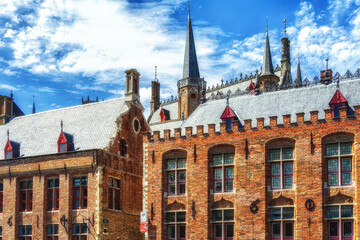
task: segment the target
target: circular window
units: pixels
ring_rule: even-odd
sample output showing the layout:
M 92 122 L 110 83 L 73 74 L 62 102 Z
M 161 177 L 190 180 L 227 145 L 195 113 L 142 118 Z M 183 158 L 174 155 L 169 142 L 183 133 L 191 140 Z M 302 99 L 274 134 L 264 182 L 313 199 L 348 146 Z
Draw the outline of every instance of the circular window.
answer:
M 139 121 L 136 117 L 133 122 L 134 131 L 137 133 L 141 132 L 140 131 L 140 126 L 141 128 L 140 123 Z

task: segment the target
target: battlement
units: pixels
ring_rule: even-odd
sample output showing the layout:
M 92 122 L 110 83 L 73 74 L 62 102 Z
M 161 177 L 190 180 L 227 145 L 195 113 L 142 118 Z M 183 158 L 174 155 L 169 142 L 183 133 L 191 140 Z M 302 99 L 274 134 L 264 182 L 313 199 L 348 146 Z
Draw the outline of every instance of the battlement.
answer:
M 187 126 L 183 128 L 167 129 L 163 130 L 162 135 L 160 131 L 155 131 L 151 134 L 146 132 L 144 136 L 150 141 L 177 139 L 181 138 L 184 139 L 202 136 L 209 136 L 225 134 L 232 134 L 238 132 L 251 132 L 256 131 L 286 128 L 295 128 L 299 126 L 310 125 L 323 124 L 337 122 L 354 121 L 360 118 L 360 105 L 353 106 L 354 111 L 354 115 L 348 115 L 348 107 L 347 106 L 339 108 L 339 117 L 333 117 L 333 109 L 324 109 L 325 119 L 319 119 L 319 111 L 315 110 L 309 112 L 310 116 L 310 120 L 305 120 L 305 112 L 296 113 L 295 116 L 296 121 L 291 121 L 291 114 L 286 114 L 282 115 L 282 123 L 279 123 L 278 116 L 273 116 L 269 117 L 269 124 L 265 126 L 265 118 L 256 118 L 256 122 L 254 125 L 252 119 L 243 119 L 244 124 L 242 126 L 239 121 L 232 121 L 232 125 L 231 130 L 228 130 L 225 122 L 207 124 L 207 126 L 201 125 L 197 125 L 195 128 L 191 126 Z M 220 124 L 219 131 L 216 131 L 217 124 Z

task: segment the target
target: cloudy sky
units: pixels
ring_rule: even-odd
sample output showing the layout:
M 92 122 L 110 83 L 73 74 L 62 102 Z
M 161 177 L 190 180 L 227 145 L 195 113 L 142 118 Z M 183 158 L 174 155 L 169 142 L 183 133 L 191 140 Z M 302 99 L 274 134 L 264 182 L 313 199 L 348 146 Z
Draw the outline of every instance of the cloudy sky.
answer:
M 187 19 L 187 0 L 0 0 L 0 94 L 9 96 L 12 89 L 16 102 L 26 114 L 31 113 L 32 99 L 35 94 L 36 112 L 80 104 L 82 97 L 105 99 L 124 96 L 124 70 L 135 67 L 141 74 L 141 99 L 148 112 L 150 97 L 150 85 L 154 77 L 154 65 L 158 66 L 158 77 L 161 84 L 162 99 L 168 99 L 172 94 L 176 95 L 176 82 L 181 78 Z M 303 1 L 270 0 L 191 0 L 191 12 L 196 43 L 200 72 L 210 86 L 239 75 L 253 73 L 261 66 L 267 16 L 268 17 L 270 42 L 274 65 L 280 63 L 280 40 L 283 35 L 284 19 L 288 21 L 288 36 L 291 41 L 293 78 L 296 73 L 297 58 L 300 57 L 303 78 L 307 77 L 311 80 L 325 68 L 325 58 L 330 57 L 329 67 L 343 75 L 348 68 L 353 73 L 360 65 L 360 0 L 325 0 Z

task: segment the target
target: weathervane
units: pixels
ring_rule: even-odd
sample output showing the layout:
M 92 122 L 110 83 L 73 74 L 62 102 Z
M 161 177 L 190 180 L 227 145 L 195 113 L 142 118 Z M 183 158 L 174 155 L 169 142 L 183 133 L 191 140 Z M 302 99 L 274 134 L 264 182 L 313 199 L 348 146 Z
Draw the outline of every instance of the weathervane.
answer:
M 190 16 L 190 0 L 188 0 L 188 13 Z
M 268 15 L 266 18 L 266 32 L 268 35 Z
M 286 26 L 287 22 L 287 20 L 285 17 L 284 22 L 284 35 L 287 36 L 287 24 Z

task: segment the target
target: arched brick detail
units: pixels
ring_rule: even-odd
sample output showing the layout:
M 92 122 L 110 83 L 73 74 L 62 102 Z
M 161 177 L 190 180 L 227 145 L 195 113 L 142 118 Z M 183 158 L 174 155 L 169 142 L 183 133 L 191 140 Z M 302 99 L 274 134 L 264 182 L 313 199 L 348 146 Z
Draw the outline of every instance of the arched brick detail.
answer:
M 328 198 L 326 202 L 328 204 L 338 204 L 353 203 L 353 199 L 352 197 L 345 194 L 341 193 L 341 191 L 337 191 L 339 192 L 335 195 Z
M 288 198 L 282 195 L 280 195 L 280 196 L 276 198 L 269 201 L 269 206 L 279 206 L 294 205 L 294 200 L 290 198 Z
M 220 208 L 232 208 L 234 207 L 233 202 L 226 200 L 223 198 L 220 199 L 220 200 L 213 203 L 211 208 L 213 209 Z
M 175 200 L 175 201 L 167 205 L 167 211 L 172 211 L 185 210 L 185 205 L 181 203 L 177 202 L 177 200 Z

